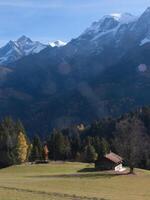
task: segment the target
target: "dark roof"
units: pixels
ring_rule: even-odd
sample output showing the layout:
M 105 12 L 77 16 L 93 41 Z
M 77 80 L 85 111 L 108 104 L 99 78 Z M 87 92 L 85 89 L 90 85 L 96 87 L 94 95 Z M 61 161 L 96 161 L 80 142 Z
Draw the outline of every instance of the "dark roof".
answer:
M 123 161 L 123 158 L 116 154 L 112 152 L 110 152 L 110 153 L 105 155 L 104 157 L 114 162 L 115 163 L 119 163 Z

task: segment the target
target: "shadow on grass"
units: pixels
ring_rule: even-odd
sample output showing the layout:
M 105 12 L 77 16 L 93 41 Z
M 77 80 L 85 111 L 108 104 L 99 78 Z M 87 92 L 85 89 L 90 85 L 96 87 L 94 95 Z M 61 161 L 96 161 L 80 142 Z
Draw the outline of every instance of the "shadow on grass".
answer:
M 77 171 L 80 172 L 99 172 L 99 170 L 94 169 L 96 168 L 91 168 L 87 167 L 89 168 L 84 168 Z
M 118 176 L 127 175 L 130 173 L 123 173 L 115 172 L 114 170 L 106 171 L 101 171 L 97 169 L 93 168 L 92 168 L 86 167 L 88 168 L 84 168 L 77 171 L 77 173 L 69 174 L 53 174 L 55 175 L 51 174 L 46 175 L 30 176 L 27 177 L 32 178 L 30 177 L 34 178 L 112 178 Z
M 89 168 L 84 168 L 80 170 L 77 171 L 80 173 L 88 173 L 92 172 L 96 174 L 97 173 L 101 173 L 101 175 L 104 174 L 116 176 L 117 174 L 117 176 L 120 175 L 128 175 L 131 173 L 127 170 L 126 170 L 123 172 L 117 172 L 113 170 L 100 170 L 95 168 L 91 168 L 87 167 Z
M 83 173 L 80 171 L 79 173 L 73 174 L 66 174 L 52 175 L 48 175 L 32 176 L 28 176 L 28 177 L 32 178 L 30 177 L 35 178 L 111 178 L 115 176 L 117 176 L 117 174 L 101 173 Z M 85 171 L 88 172 L 92 172 L 90 171 Z

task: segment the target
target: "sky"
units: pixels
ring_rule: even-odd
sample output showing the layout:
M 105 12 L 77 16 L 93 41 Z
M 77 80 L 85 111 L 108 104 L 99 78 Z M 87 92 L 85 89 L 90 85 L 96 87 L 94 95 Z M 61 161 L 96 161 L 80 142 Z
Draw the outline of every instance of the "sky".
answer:
M 128 12 L 136 15 L 140 15 L 146 8 L 150 6 L 150 0 L 0 0 L 0 46 L 4 45 L 4 44 L 10 40 L 15 40 L 24 34 L 32 39 L 40 41 L 46 43 L 54 41 L 59 39 L 60 40 L 67 42 L 76 37 L 80 35 L 86 28 L 90 26 L 93 21 L 97 21 L 103 16 L 107 14 Z

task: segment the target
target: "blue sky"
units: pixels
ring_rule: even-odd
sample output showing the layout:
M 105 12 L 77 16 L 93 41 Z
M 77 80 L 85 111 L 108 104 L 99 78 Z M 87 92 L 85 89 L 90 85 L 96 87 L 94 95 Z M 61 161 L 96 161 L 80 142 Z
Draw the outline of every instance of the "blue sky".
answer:
M 92 22 L 100 19 L 103 15 L 113 13 L 118 13 L 129 12 L 136 15 L 140 15 L 150 4 L 150 0 L 0 0 L 0 47 L 7 41 L 11 39 L 14 40 L 23 35 L 29 36 L 34 40 L 38 40 L 42 42 L 47 43 L 51 41 L 59 39 L 64 41 L 68 41 L 71 39 L 76 37 L 82 33 Z

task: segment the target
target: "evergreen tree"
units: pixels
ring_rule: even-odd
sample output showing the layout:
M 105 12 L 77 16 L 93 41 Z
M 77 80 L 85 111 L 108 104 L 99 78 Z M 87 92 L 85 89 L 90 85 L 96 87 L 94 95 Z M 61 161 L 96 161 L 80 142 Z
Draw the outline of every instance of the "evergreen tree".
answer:
M 80 153 L 78 151 L 75 158 L 75 161 L 79 162 L 83 161 Z
M 72 156 L 75 160 L 77 153 L 81 151 L 81 140 L 78 132 L 74 132 L 74 134 L 70 136 L 70 139 L 71 151 Z
M 71 149 L 70 142 L 67 136 L 65 136 L 58 130 L 54 130 L 50 137 L 48 141 L 48 147 L 51 153 L 50 157 L 55 160 L 65 160 L 69 158 L 70 158 L 71 153 Z
M 64 159 L 67 160 L 71 158 L 71 147 L 70 142 L 68 136 L 65 136 L 64 139 Z
M 102 138 L 101 142 L 102 146 L 102 154 L 104 155 L 110 152 L 110 146 L 108 142 L 105 138 Z
M 102 139 L 100 137 L 96 136 L 97 137 L 93 137 L 93 141 L 92 145 L 93 145 L 95 149 L 97 154 L 101 156 L 103 155 L 103 150 Z
M 90 144 L 89 145 L 85 147 L 84 153 L 84 157 L 85 161 L 90 163 L 94 162 L 97 158 L 98 155 L 97 154 L 94 147 Z
M 15 164 L 17 159 L 16 154 L 16 149 L 17 139 L 17 135 L 15 127 L 15 123 L 12 119 L 11 117 L 7 117 L 1 122 L 0 127 L 0 160 L 0 166 L 6 166 L 10 165 Z
M 33 139 L 32 147 L 31 148 L 31 152 L 30 159 L 31 161 L 42 160 L 44 159 L 44 154 L 42 144 L 40 139 L 38 135 L 36 135 Z
M 21 151 L 23 152 L 22 146 L 24 144 L 22 143 L 24 140 L 27 141 L 27 137 L 24 135 L 24 139 L 23 137 L 21 141 L 21 134 L 19 136 L 20 130 L 23 130 L 25 133 L 25 130 L 21 124 L 21 122 L 16 122 L 10 117 L 6 117 L 0 124 L 0 162 L 0 166 L 5 166 L 12 165 L 18 163 L 18 154 L 19 156 L 19 162 L 22 162 L 24 159 L 22 161 L 21 156 Z M 20 151 L 19 153 L 18 148 L 19 146 Z M 26 151 L 23 153 L 26 154 Z M 23 132 L 21 133 L 23 134 L 24 134 Z
M 19 120 L 18 119 L 15 126 L 16 128 L 16 132 L 20 133 L 21 131 L 23 133 L 27 140 L 29 139 L 26 137 L 26 132 L 24 127 L 21 121 Z

